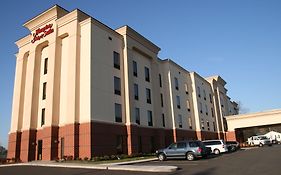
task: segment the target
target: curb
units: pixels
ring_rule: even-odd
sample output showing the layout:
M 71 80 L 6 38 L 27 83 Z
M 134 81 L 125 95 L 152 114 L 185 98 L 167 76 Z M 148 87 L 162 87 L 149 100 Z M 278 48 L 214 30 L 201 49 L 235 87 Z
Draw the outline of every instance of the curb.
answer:
M 87 169 L 108 170 L 130 171 L 147 172 L 173 172 L 175 171 L 179 168 L 175 166 L 158 166 L 138 165 L 131 165 L 129 164 L 133 164 L 145 162 L 156 160 L 155 158 L 150 158 L 152 159 L 138 160 L 134 161 L 117 163 L 111 164 L 104 164 L 94 165 L 90 164 L 90 165 L 73 164 L 67 163 L 61 164 L 52 162 L 44 163 L 39 163 L 41 162 L 35 163 L 20 163 L 16 164 L 0 165 L 0 169 L 2 167 L 21 166 L 36 166 L 47 167 L 64 168 L 68 168 Z
M 129 165 L 139 163 L 148 162 L 158 160 L 158 158 L 149 158 L 151 159 L 146 159 L 131 161 L 123 162 L 111 163 L 99 164 L 102 165 L 108 166 L 115 165 Z

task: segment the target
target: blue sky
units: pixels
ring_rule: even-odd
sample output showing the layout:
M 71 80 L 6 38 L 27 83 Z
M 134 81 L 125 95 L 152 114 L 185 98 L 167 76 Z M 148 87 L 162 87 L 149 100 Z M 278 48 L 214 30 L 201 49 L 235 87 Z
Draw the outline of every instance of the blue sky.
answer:
M 81 0 L 77 1 L 73 0 L 47 0 L 28 0 L 22 1 L 11 0 L 1 3 L 0 15 L 2 19 L 0 31 L 0 134 L 0 143 L 7 147 L 7 137 L 10 126 L 11 111 L 14 79 L 16 46 L 14 42 L 30 32 L 21 25 L 26 21 L 37 15 L 57 3 L 69 11 L 78 8 L 114 29 L 124 25 L 129 25 L 161 48 L 160 58 L 170 58 L 190 71 L 195 71 L 204 77 L 212 75 L 221 75 L 226 81 L 229 96 L 234 100 L 241 102 L 245 112 L 253 112 L 281 108 L 281 93 L 280 89 L 281 83 L 281 22 L 281 1 L 266 0 L 192 0 L 165 1 L 157 0 L 144 0 L 140 1 L 124 0 L 117 1 L 111 0 Z

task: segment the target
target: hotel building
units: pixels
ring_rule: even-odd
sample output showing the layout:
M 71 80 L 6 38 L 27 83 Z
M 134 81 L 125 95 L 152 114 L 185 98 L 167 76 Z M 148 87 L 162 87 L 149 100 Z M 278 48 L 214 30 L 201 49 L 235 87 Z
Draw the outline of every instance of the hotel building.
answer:
M 227 125 L 224 116 L 238 114 L 237 104 L 231 101 L 227 94 L 225 87 L 226 82 L 219 76 L 204 78 L 194 72 L 189 72 L 171 60 L 157 58 L 160 48 L 128 26 L 124 26 L 114 30 L 83 12 L 77 9 L 70 12 L 56 5 L 26 22 L 23 26 L 30 30 L 30 34 L 20 39 L 16 43 L 19 49 L 16 55 L 16 65 L 11 127 L 9 134 L 8 151 L 8 158 L 18 158 L 23 161 L 42 160 L 51 160 L 65 156 L 70 156 L 84 158 L 102 155 L 147 153 L 166 146 L 172 142 L 185 139 L 205 139 L 226 138 Z

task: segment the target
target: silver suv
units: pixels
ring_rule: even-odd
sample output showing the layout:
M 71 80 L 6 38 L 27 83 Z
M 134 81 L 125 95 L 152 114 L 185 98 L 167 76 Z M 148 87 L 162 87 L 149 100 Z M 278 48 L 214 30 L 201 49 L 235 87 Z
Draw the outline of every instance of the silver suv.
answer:
M 156 153 L 157 156 L 160 161 L 167 160 L 165 159 L 172 158 L 184 158 L 190 161 L 200 157 L 206 157 L 210 154 L 211 150 L 208 148 L 206 148 L 204 144 L 200 141 L 179 141 L 179 142 L 171 144 L 170 146 L 164 149 L 157 150 Z

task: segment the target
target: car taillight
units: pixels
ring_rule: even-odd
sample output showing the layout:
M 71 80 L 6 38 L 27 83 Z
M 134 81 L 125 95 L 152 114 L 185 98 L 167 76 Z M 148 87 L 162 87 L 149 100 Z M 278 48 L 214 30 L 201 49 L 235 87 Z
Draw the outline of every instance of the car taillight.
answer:
M 197 152 L 198 151 L 200 154 L 202 152 L 202 148 L 198 148 Z

